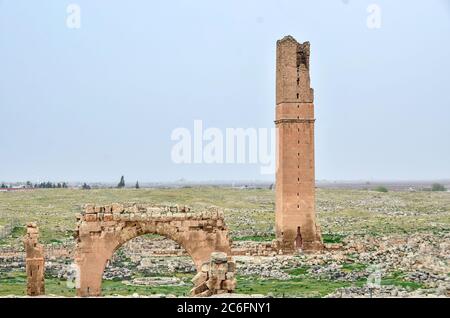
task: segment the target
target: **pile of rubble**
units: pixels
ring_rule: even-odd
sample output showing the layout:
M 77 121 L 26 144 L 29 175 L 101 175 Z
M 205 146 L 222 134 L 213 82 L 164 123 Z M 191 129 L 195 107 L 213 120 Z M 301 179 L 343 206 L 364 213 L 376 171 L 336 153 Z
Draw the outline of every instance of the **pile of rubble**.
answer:
M 204 263 L 199 271 L 192 280 L 195 286 L 190 292 L 192 296 L 201 297 L 208 297 L 213 295 L 231 293 L 235 290 L 236 286 L 235 270 L 236 270 L 235 262 L 223 252 L 215 252 L 211 254 L 211 259 L 209 263 Z
M 380 286 L 376 288 L 371 287 L 367 286 L 359 287 L 353 287 L 341 288 L 337 290 L 333 293 L 326 296 L 325 298 L 395 298 L 434 298 L 439 297 L 441 298 L 450 297 L 450 294 L 448 290 L 444 288 L 432 289 L 423 289 L 411 290 L 406 288 L 390 285 L 385 286 Z
M 185 284 L 183 281 L 176 277 L 138 277 L 140 278 L 135 278 L 130 281 L 123 281 L 123 283 L 127 285 L 138 286 L 181 286 Z

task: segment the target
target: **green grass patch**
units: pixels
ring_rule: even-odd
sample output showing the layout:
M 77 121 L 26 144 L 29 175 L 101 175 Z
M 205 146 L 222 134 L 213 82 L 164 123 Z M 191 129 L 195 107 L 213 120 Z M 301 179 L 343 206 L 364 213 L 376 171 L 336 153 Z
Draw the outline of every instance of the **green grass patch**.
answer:
M 142 295 L 167 294 L 166 295 L 170 294 L 178 296 L 188 296 L 190 289 L 192 289 L 193 285 L 189 283 L 179 286 L 133 286 L 127 285 L 119 281 L 104 280 L 102 284 L 102 294 L 106 296 L 107 295 L 123 295 L 121 296 L 131 295 L 135 293 Z
M 367 265 L 362 263 L 346 263 L 342 265 L 342 269 L 344 272 L 361 271 L 362 271 L 367 268 Z
M 333 292 L 339 288 L 352 286 L 350 282 L 339 282 L 326 280 L 322 280 L 305 277 L 299 278 L 295 278 L 288 280 L 263 280 L 257 277 L 238 277 L 238 281 L 236 293 L 247 294 L 262 294 L 264 295 L 271 294 L 275 297 L 322 297 Z
M 269 242 L 274 240 L 275 239 L 275 235 L 268 235 L 266 236 L 250 236 L 234 237 L 233 240 L 236 241 L 247 241 L 264 242 Z
M 104 280 L 102 284 L 102 295 L 120 295 L 125 296 L 137 293 L 141 295 L 164 294 L 172 294 L 178 296 L 187 296 L 190 290 L 193 286 L 190 281 L 194 274 L 188 274 L 178 273 L 173 276 L 180 278 L 187 282 L 183 285 L 179 286 L 154 286 L 150 287 L 146 286 L 130 286 L 123 283 L 119 280 Z M 4 273 L 0 274 L 0 296 L 14 295 L 19 296 L 26 296 L 26 273 L 16 271 L 14 272 Z M 47 295 L 53 295 L 71 297 L 76 296 L 76 290 L 73 288 L 69 288 L 66 281 L 51 277 L 45 277 L 45 287 Z
M 309 266 L 302 266 L 300 267 L 295 268 L 287 270 L 286 271 L 287 273 L 294 276 L 304 275 L 308 274 Z
M 374 191 L 378 192 L 387 193 L 388 191 L 389 190 L 385 187 L 383 186 L 379 186 L 375 188 L 374 187 Z
M 15 226 L 11 232 L 11 236 L 14 238 L 24 237 L 23 236 L 25 235 L 26 231 L 24 226 Z
M 405 275 L 402 271 L 392 272 L 389 276 L 386 277 L 381 279 L 381 285 L 392 285 L 401 287 L 413 290 L 424 288 L 424 285 L 416 282 L 405 280 Z
M 322 237 L 324 243 L 342 243 L 342 242 L 345 237 L 344 235 L 334 234 L 323 234 Z

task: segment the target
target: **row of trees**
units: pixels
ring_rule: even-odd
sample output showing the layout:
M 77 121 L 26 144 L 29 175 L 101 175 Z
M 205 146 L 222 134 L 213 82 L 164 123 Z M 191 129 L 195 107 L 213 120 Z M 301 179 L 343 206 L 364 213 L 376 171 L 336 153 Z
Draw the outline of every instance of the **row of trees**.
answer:
M 35 184 L 34 183 L 33 188 L 68 188 L 67 183 L 64 182 L 60 183 L 44 182 L 40 182 L 42 183 Z M 28 185 L 28 183 L 27 182 L 27 187 L 32 187 Z
M 124 188 L 125 186 L 125 181 L 124 176 L 121 176 L 121 178 L 117 186 L 117 188 Z M 139 183 L 140 182 L 136 181 L 135 188 L 138 189 L 140 188 Z
M 442 191 L 447 191 L 446 187 L 443 185 L 439 183 L 435 183 L 433 184 L 432 184 L 431 188 L 425 188 L 421 190 L 424 191 L 431 191 L 435 192 Z M 372 190 L 382 192 L 388 192 L 388 190 L 386 187 L 382 186 L 379 186 Z
M 68 188 L 68 186 L 66 182 L 59 183 L 45 182 L 37 183 L 33 184 L 29 181 L 27 182 L 26 183 L 26 188 Z M 12 187 L 3 183 L 0 186 L 1 189 L 5 189 L 10 188 Z
M 120 189 L 125 187 L 126 186 L 124 176 L 121 176 L 119 183 L 117 184 L 116 188 Z M 91 189 L 91 185 L 90 187 L 87 183 L 85 183 L 82 185 L 82 189 L 84 190 L 88 190 Z M 136 180 L 135 188 L 138 189 L 140 188 L 139 182 L 137 181 Z

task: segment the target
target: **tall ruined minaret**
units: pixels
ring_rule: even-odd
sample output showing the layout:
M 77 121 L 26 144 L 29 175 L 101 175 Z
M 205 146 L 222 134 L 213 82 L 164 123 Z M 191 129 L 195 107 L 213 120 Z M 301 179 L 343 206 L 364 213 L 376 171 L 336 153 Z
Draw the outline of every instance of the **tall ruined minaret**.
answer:
M 291 36 L 287 36 L 277 42 L 276 79 L 276 109 L 277 145 L 276 194 L 276 235 L 279 248 L 286 252 L 291 252 L 299 248 L 306 250 L 317 250 L 323 247 L 320 230 L 316 223 L 315 202 L 315 174 L 314 151 L 314 92 L 310 85 L 309 63 L 310 55 L 310 42 L 299 43 Z

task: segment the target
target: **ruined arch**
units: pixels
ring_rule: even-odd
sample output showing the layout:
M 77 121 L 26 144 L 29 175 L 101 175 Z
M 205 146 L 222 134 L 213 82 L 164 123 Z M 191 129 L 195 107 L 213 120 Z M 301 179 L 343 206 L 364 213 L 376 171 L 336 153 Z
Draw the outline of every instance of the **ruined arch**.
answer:
M 146 234 L 156 234 L 167 237 L 181 245 L 193 260 L 199 272 L 203 263 L 208 262 L 212 252 L 223 252 L 230 255 L 230 243 L 228 233 L 228 229 L 225 225 L 222 212 L 215 208 L 210 208 L 203 211 L 192 211 L 187 207 L 132 204 L 125 205 L 117 204 L 102 206 L 87 205 L 82 215 L 78 216 L 76 235 L 77 243 L 75 253 L 75 262 L 78 269 L 77 296 L 100 296 L 103 272 L 107 263 L 111 258 L 115 251 L 128 241 L 136 237 Z

